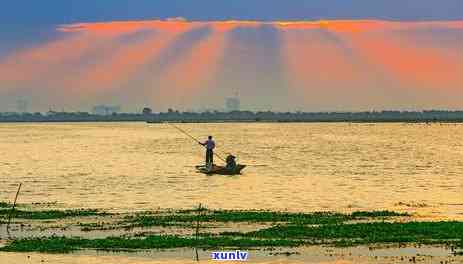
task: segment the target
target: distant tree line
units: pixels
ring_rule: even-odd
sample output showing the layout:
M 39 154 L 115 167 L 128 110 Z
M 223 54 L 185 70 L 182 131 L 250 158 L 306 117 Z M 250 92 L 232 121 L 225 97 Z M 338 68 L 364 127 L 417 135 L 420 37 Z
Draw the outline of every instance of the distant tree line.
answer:
M 445 111 L 441 110 L 419 111 L 378 111 L 356 112 L 283 112 L 261 111 L 256 112 L 250 111 L 238 111 L 226 112 L 216 111 L 194 112 L 181 112 L 171 109 L 166 112 L 155 113 L 149 108 L 144 108 L 141 113 L 113 113 L 109 115 L 98 115 L 85 112 L 55 112 L 51 111 L 46 113 L 22 113 L 8 112 L 0 113 L 0 122 L 110 122 L 131 121 L 160 122 L 266 122 L 463 122 L 463 111 Z

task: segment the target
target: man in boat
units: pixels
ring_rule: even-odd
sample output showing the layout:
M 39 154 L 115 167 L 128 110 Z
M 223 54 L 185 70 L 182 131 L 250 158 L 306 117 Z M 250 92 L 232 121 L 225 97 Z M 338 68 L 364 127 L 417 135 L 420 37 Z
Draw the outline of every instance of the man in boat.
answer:
M 208 168 L 212 168 L 213 164 L 213 151 L 215 147 L 215 143 L 211 136 L 208 136 L 208 140 L 207 140 L 203 143 L 200 142 L 199 144 L 203 145 L 206 149 L 206 165 Z
M 227 156 L 226 161 L 226 169 L 230 171 L 234 171 L 236 168 L 236 160 L 235 162 L 236 157 L 230 154 L 230 155 Z

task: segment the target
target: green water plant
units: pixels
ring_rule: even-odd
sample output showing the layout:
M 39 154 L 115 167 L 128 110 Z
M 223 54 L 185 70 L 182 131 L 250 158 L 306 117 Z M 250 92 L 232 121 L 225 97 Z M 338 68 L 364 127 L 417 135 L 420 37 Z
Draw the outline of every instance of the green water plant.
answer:
M 68 217 L 75 217 L 74 221 L 79 221 L 76 225 L 89 232 L 93 230 L 159 226 L 174 226 L 186 229 L 196 230 L 196 237 L 172 235 L 155 235 L 147 230 L 136 235 L 94 239 L 66 237 L 31 238 L 20 239 L 11 241 L 1 250 L 8 251 L 68 252 L 80 249 L 123 250 L 188 247 L 216 248 L 221 247 L 234 247 L 239 248 L 277 246 L 288 247 L 302 245 L 323 244 L 339 246 L 365 245 L 379 243 L 416 243 L 449 244 L 458 248 L 463 248 L 463 222 L 453 221 L 431 222 L 402 222 L 412 220 L 408 214 L 389 211 L 360 211 L 347 214 L 328 212 L 300 213 L 264 211 L 210 210 L 206 209 L 196 210 L 145 212 L 133 214 L 115 214 L 108 218 L 97 218 L 110 214 L 94 210 L 26 210 L 22 209 L 13 211 L 14 218 L 35 220 L 48 219 L 52 222 L 56 219 Z M 214 229 L 215 223 L 239 223 L 262 224 L 267 227 L 254 231 L 248 232 L 232 231 L 219 233 L 213 232 L 208 233 L 210 229 L 203 228 L 204 233 L 199 233 L 200 227 L 208 226 Z M 12 212 L 11 208 L 0 207 L 0 223 Z M 79 217 L 95 216 L 95 222 L 80 222 Z
M 382 211 L 356 211 L 349 215 L 353 218 L 361 218 L 365 217 L 369 218 L 384 217 L 403 217 L 412 216 L 408 213 L 397 212 L 385 210 L 380 210 Z
M 57 219 L 71 217 L 83 217 L 88 216 L 107 215 L 107 213 L 100 212 L 97 210 L 89 209 L 67 210 L 26 210 L 18 209 L 12 210 L 10 209 L 0 208 L 0 217 L 5 218 L 11 214 L 11 217 L 15 218 L 24 219 L 31 219 L 35 220 L 48 219 Z
M 156 235 L 143 238 L 112 237 L 101 239 L 68 238 L 64 237 L 34 238 L 22 239 L 13 241 L 6 246 L 0 249 L 0 251 L 29 252 L 37 251 L 38 252 L 65 253 L 80 249 L 115 250 L 152 249 L 159 249 L 188 247 L 211 248 L 233 247 L 234 248 L 246 248 L 272 246 L 292 247 L 297 246 L 302 244 L 302 242 L 292 240 L 278 239 L 266 239 L 262 240 L 246 238 L 214 237 L 201 238 L 197 239 L 193 238 L 168 235 L 162 236 Z
M 0 208 L 8 208 L 12 207 L 12 205 L 6 202 L 0 202 Z
M 418 222 L 396 223 L 380 222 L 347 224 L 325 225 L 317 226 L 295 225 L 279 225 L 244 234 L 247 237 L 270 238 L 281 237 L 297 239 L 304 239 L 327 240 L 342 242 L 351 241 L 349 242 L 360 244 L 398 242 L 435 243 L 454 243 L 463 236 L 463 222 L 450 221 L 452 222 Z
M 162 215 L 151 215 L 153 214 L 129 216 L 125 219 L 128 226 L 138 227 L 159 226 L 171 226 L 173 225 L 188 226 L 188 223 L 192 223 L 199 221 L 203 223 L 208 222 L 238 222 L 261 223 L 289 222 L 293 223 L 316 224 L 329 224 L 340 223 L 352 218 L 348 215 L 328 212 L 302 213 L 274 212 L 268 211 L 242 211 L 220 210 L 203 210 L 201 214 L 199 215 L 192 211 Z

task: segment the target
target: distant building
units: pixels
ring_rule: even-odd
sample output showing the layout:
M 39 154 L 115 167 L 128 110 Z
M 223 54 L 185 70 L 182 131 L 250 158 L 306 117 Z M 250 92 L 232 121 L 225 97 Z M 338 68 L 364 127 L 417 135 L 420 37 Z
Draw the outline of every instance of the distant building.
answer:
M 240 102 L 239 98 L 235 97 L 229 97 L 231 98 L 226 98 L 225 104 L 225 108 L 227 112 L 238 111 L 240 110 Z
M 92 112 L 95 115 L 112 115 L 112 114 L 120 112 L 121 108 L 120 106 L 113 106 L 101 105 L 97 105 L 99 106 L 94 106 Z
M 142 113 L 144 115 L 151 115 L 152 113 L 152 109 L 148 107 L 144 107 L 146 108 L 143 108 Z

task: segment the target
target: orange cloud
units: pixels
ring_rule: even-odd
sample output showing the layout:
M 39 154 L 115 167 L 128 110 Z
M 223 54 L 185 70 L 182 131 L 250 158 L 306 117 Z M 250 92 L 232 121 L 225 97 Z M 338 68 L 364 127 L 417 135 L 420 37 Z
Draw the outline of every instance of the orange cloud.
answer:
M 42 83 L 51 88 L 65 89 L 79 93 L 85 93 L 85 91 L 117 86 L 122 82 L 126 82 L 140 68 L 148 61 L 158 56 L 162 49 L 166 48 L 171 40 L 178 35 L 200 25 L 196 23 L 155 21 L 153 22 L 119 22 L 84 24 L 78 24 L 67 26 L 63 26 L 57 29 L 63 33 L 58 40 L 30 49 L 17 51 L 0 63 L 0 70 L 5 74 L 0 77 L 0 82 L 7 83 L 11 86 L 34 87 Z M 134 43 L 122 43 L 119 39 L 142 30 L 152 30 L 155 35 Z
M 35 89 L 35 87 L 47 87 L 48 90 L 60 90 L 67 89 L 70 93 L 74 88 L 79 89 L 81 72 L 95 64 L 97 60 L 111 52 L 113 44 L 120 36 L 124 35 L 123 32 L 107 35 L 99 35 L 92 32 L 83 31 L 81 32 L 65 33 L 56 40 L 29 49 L 16 51 L 8 56 L 2 61 L 0 61 L 0 70 L 3 74 L 0 77 L 0 83 L 5 84 L 9 87 L 21 87 L 21 89 Z
M 334 87 L 338 87 L 342 84 L 356 82 L 359 76 L 355 64 L 351 61 L 343 50 L 316 32 L 310 34 L 290 31 L 286 31 L 283 35 L 283 47 L 282 51 L 284 60 L 284 64 L 288 74 L 288 80 L 292 82 L 292 86 L 315 89 L 319 88 Z
M 132 32 L 136 31 L 149 29 L 156 30 L 160 30 L 172 32 L 176 32 L 183 31 L 191 27 L 203 23 L 197 22 L 191 22 L 179 20 L 162 21 L 160 20 L 155 20 L 151 21 L 122 21 L 112 22 L 90 23 L 83 23 L 68 25 L 59 26 L 58 30 L 64 32 L 92 32 L 100 34 L 118 34 Z
M 343 41 L 364 64 L 378 68 L 390 75 L 405 86 L 432 88 L 456 87 L 463 84 L 463 57 L 458 53 L 436 46 L 431 46 L 412 39 L 402 37 L 397 33 L 411 30 L 449 28 L 460 28 L 463 24 L 462 22 L 411 22 L 363 21 L 321 21 L 319 22 L 290 22 L 277 24 L 285 33 L 285 56 L 287 60 L 287 66 L 292 77 L 308 84 L 320 81 L 325 84 L 332 82 L 351 82 L 358 78 L 367 79 L 360 76 L 355 76 L 355 65 L 349 65 L 340 48 L 318 39 L 303 38 L 302 36 L 316 30 L 326 30 Z M 316 73 L 313 77 L 306 70 Z
M 234 29 L 238 25 L 230 23 L 231 24 L 218 24 L 210 25 L 211 31 L 207 37 L 193 44 L 193 46 L 187 53 L 183 55 L 181 60 L 174 63 L 160 72 L 159 87 L 170 87 L 167 89 L 162 89 L 157 92 L 153 96 L 161 98 L 175 98 L 181 101 L 181 98 L 188 98 L 197 95 L 198 92 L 206 90 L 209 85 L 213 82 L 221 69 L 221 64 L 224 57 L 227 41 L 228 32 Z
M 307 101 L 319 89 L 328 89 L 333 92 L 343 89 L 355 90 L 359 87 L 388 86 L 406 87 L 418 91 L 456 91 L 463 86 L 463 38 L 452 38 L 452 45 L 445 46 L 439 45 L 440 30 L 446 34 L 463 31 L 463 21 L 417 22 L 399 22 L 372 20 L 296 21 L 277 21 L 273 22 L 243 21 L 191 22 L 180 19 L 172 19 L 168 21 L 129 21 L 73 24 L 58 26 L 58 38 L 29 49 L 16 50 L 0 61 L 0 85 L 5 89 L 16 90 L 41 89 L 51 94 L 56 94 L 76 100 L 114 91 L 128 94 L 135 93 L 127 87 L 138 87 L 144 96 L 161 96 L 167 100 L 181 96 L 185 97 L 203 91 L 213 93 L 216 86 L 226 86 L 240 77 L 239 73 L 223 69 L 240 69 L 240 60 L 227 58 L 227 48 L 248 44 L 235 42 L 227 36 L 236 28 L 254 34 L 264 25 L 271 26 L 279 30 L 274 39 L 259 39 L 257 47 L 237 47 L 248 52 L 242 55 L 249 61 L 258 60 L 260 48 L 277 47 L 269 52 L 281 52 L 281 60 L 268 60 L 272 63 L 281 63 L 275 67 L 248 67 L 271 79 L 282 68 L 289 86 L 310 90 Z M 190 43 L 181 36 L 193 30 L 204 28 L 211 30 L 207 35 Z M 166 50 L 175 55 L 168 63 L 159 62 Z M 426 36 L 435 41 L 423 42 L 415 32 Z M 249 80 L 253 86 L 259 86 L 259 80 Z M 273 87 L 267 91 L 275 91 L 281 87 Z M 259 38 L 268 36 L 262 33 Z M 385 84 L 380 81 L 391 81 Z M 280 43 L 266 43 L 273 41 Z
M 195 27 L 189 26 L 188 27 L 176 28 L 170 31 L 154 32 L 152 36 L 135 43 L 128 44 L 124 43 L 118 45 L 119 47 L 107 57 L 93 67 L 88 68 L 82 78 L 83 82 L 89 87 L 110 88 L 116 86 L 121 83 L 126 83 L 141 70 L 149 62 L 157 59 L 163 50 L 167 49 L 174 39 L 179 35 Z
M 463 85 L 463 56 L 446 49 L 435 46 L 423 45 L 422 43 L 401 37 L 397 32 L 392 31 L 379 34 L 368 35 L 360 34 L 351 34 L 343 32 L 338 32 L 340 36 L 354 48 L 369 64 L 383 69 L 388 74 L 392 76 L 405 86 L 412 87 L 433 89 L 437 88 L 442 89 L 447 89 Z M 410 28 L 408 24 L 403 28 Z M 420 26 L 411 24 L 415 27 Z

